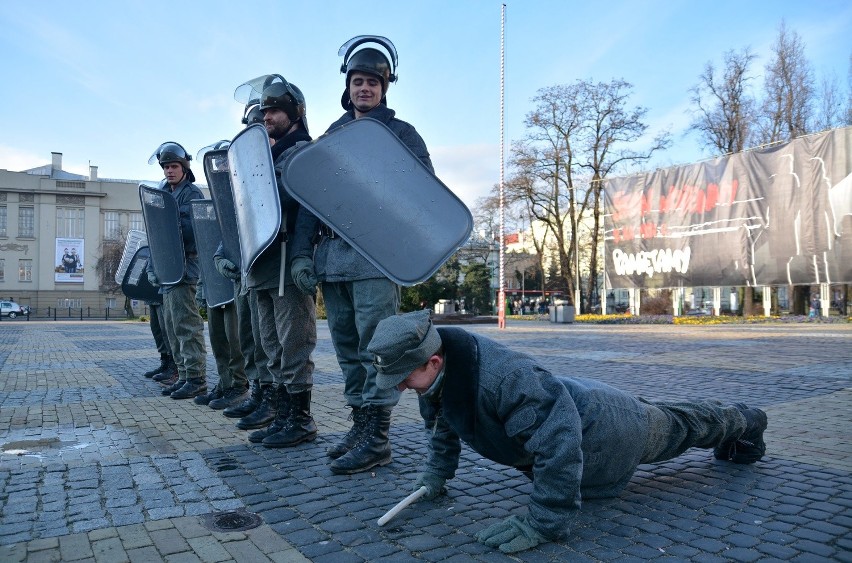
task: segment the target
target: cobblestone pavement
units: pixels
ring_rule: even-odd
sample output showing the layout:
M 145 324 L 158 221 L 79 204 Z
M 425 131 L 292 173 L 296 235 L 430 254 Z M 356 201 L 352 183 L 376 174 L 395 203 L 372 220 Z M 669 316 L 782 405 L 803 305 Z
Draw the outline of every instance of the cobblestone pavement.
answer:
M 0 561 L 453 561 L 515 560 L 476 543 L 474 532 L 510 514 L 524 514 L 531 486 L 524 476 L 463 449 L 459 475 L 447 484 L 448 494 L 405 510 L 383 528 L 375 520 L 409 493 L 427 449 L 414 395 L 408 391 L 395 411 L 391 433 L 395 462 L 373 472 L 349 476 L 331 475 L 324 452 L 348 427 L 342 396 L 342 382 L 325 323 L 319 325 L 313 409 L 321 431 L 317 441 L 287 450 L 271 450 L 252 444 L 219 411 L 160 396 L 160 386 L 139 375 L 159 362 L 147 324 L 132 322 L 16 321 L 0 325 Z M 467 326 L 535 356 L 554 372 L 596 378 L 651 400 L 717 398 L 760 406 L 769 413 L 768 456 L 753 467 L 715 461 L 709 451 L 693 450 L 670 462 L 641 466 L 628 488 L 617 499 L 585 502 L 567 543 L 550 543 L 517 555 L 521 561 L 642 561 L 652 559 L 692 561 L 852 561 L 852 328 L 848 325 L 719 326 L 707 327 L 553 325 L 542 322 L 511 322 L 505 331 L 493 325 Z M 245 524 L 254 513 L 263 521 L 257 528 L 216 530 L 210 522 Z M 208 356 L 208 376 L 215 383 L 214 361 Z

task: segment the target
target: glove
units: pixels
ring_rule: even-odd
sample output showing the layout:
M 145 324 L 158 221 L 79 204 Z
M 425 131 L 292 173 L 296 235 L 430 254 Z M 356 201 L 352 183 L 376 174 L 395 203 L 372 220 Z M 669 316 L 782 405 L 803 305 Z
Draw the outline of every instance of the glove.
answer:
M 152 268 L 148 268 L 147 271 L 147 277 L 150 284 L 155 287 L 159 287 L 160 283 L 159 280 L 156 275 Z
M 314 272 L 314 265 L 312 259 L 305 257 L 295 257 L 291 264 L 291 276 L 294 283 L 301 292 L 307 295 L 315 295 L 318 281 Z
M 476 534 L 477 540 L 489 547 L 497 548 L 504 553 L 514 553 L 532 548 L 548 540 L 530 525 L 527 518 L 520 518 L 514 515 L 507 519 L 482 530 Z
M 442 492 L 446 479 L 433 473 L 425 472 L 419 475 L 414 486 L 414 490 L 417 490 L 424 486 L 427 488 L 427 492 L 422 498 L 426 500 L 433 500 Z
M 218 255 L 214 257 L 214 264 L 218 272 L 225 277 L 232 280 L 239 280 L 241 276 L 239 268 L 231 261 L 221 256 Z

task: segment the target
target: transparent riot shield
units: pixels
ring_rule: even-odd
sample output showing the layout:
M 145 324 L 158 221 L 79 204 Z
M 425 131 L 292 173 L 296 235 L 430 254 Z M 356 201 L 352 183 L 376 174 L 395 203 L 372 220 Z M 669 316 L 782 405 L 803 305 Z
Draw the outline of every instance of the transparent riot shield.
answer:
M 194 229 L 202 280 L 204 285 L 204 293 L 208 306 L 213 307 L 224 305 L 233 301 L 234 297 L 234 285 L 233 281 L 222 276 L 215 267 L 214 260 L 214 255 L 221 240 L 221 233 L 212 200 L 192 200 L 191 205 L 191 216 Z
M 248 127 L 239 133 L 232 141 L 228 151 L 228 155 L 241 258 L 240 264 L 242 275 L 246 276 L 256 259 L 273 243 L 280 229 L 282 213 L 268 137 L 265 127 L 259 123 Z
M 169 285 L 179 283 L 185 274 L 185 265 L 183 243 L 180 227 L 179 211 L 176 201 L 171 193 L 143 184 L 139 184 L 139 191 L 154 271 L 162 285 Z

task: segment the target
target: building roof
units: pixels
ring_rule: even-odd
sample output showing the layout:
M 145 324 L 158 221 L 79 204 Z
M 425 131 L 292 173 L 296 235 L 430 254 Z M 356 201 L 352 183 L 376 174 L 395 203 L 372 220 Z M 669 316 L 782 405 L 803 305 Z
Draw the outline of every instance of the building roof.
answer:
M 90 179 L 86 176 L 72 173 L 59 169 L 55 169 L 50 163 L 42 166 L 21 171 L 21 172 L 38 176 L 47 176 L 52 179 L 61 180 L 84 181 Z

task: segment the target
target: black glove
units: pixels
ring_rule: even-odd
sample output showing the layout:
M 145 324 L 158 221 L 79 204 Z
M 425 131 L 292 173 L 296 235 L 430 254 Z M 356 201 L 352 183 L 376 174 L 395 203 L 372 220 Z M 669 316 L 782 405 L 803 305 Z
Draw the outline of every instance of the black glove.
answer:
M 231 261 L 221 256 L 218 255 L 214 257 L 214 265 L 219 273 L 226 278 L 233 280 L 239 280 L 241 276 L 240 269 Z
M 147 271 L 147 277 L 150 284 L 155 287 L 159 287 L 160 283 L 158 278 L 152 268 L 147 268 L 146 273 Z
M 425 486 L 427 490 L 426 494 L 422 498 L 426 500 L 433 500 L 442 492 L 446 479 L 430 472 L 423 472 L 418 477 L 414 486 L 414 490 L 419 490 L 420 488 Z
M 291 276 L 294 283 L 301 292 L 307 295 L 315 295 L 318 282 L 314 270 L 313 260 L 306 257 L 295 257 L 291 264 Z

